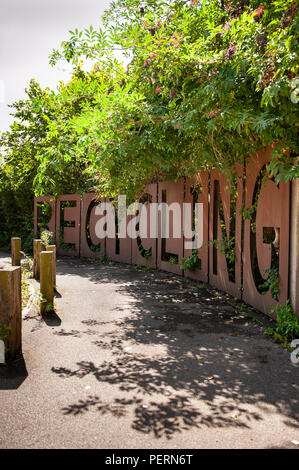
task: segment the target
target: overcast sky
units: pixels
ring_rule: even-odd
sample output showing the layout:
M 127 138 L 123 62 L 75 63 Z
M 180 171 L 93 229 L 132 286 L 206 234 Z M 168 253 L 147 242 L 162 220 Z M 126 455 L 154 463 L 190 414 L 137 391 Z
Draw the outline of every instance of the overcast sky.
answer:
M 66 63 L 60 62 L 53 69 L 49 64 L 48 57 L 53 48 L 58 48 L 62 41 L 68 39 L 68 31 L 87 27 L 91 24 L 99 27 L 101 14 L 109 6 L 110 0 L 0 0 L 0 132 L 7 130 L 13 119 L 9 116 L 10 110 L 7 105 L 25 96 L 24 90 L 28 85 L 31 78 L 35 78 L 43 87 L 48 86 L 54 90 L 60 80 L 67 80 L 71 69 Z

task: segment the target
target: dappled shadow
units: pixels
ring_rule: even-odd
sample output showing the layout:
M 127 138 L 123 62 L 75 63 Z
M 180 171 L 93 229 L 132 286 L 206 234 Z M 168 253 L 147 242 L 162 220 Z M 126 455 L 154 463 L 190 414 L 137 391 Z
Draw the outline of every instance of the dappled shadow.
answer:
M 98 396 L 89 396 L 84 400 L 79 400 L 78 403 L 73 404 L 66 407 L 62 410 L 64 414 L 69 415 L 69 414 L 76 415 L 85 413 L 93 407 L 96 407 L 99 412 L 103 415 L 109 413 L 117 417 L 122 417 L 126 415 L 126 409 L 125 404 L 120 400 L 116 400 L 114 404 L 108 403 L 103 403 Z
M 31 331 L 29 332 L 34 332 L 38 331 L 43 327 L 44 323 L 43 318 L 39 315 L 27 315 L 21 320 L 24 322 L 30 322 L 31 326 L 32 324 Z
M 250 428 L 254 422 L 260 421 L 262 412 L 266 410 L 268 405 L 274 406 L 275 410 L 289 418 L 288 425 L 295 427 L 298 416 L 298 387 L 284 376 L 285 387 L 280 386 L 279 371 L 275 374 L 274 367 L 267 373 L 264 358 L 267 353 L 263 352 L 261 361 L 259 351 L 246 353 L 240 349 L 235 353 L 234 348 L 224 347 L 216 348 L 207 341 L 206 351 L 202 360 L 184 356 L 176 358 L 170 356 L 155 358 L 127 353 L 122 353 L 118 343 L 112 344 L 112 348 L 116 347 L 118 352 L 114 361 L 103 361 L 99 366 L 90 361 L 81 361 L 72 369 L 61 367 L 53 367 L 51 371 L 63 378 L 74 377 L 81 379 L 87 376 L 93 376 L 97 381 L 116 386 L 120 393 L 128 394 L 133 393 L 138 397 L 139 401 L 118 398 L 104 407 L 107 413 L 113 410 L 115 405 L 121 403 L 126 404 L 122 411 L 122 415 L 129 413 L 129 408 L 133 408 L 134 419 L 131 426 L 140 432 L 153 433 L 155 437 L 170 436 L 185 429 L 207 427 L 231 427 Z M 74 413 L 79 405 L 81 410 L 86 411 L 92 406 L 91 401 L 86 404 L 83 398 L 83 402 L 68 406 L 68 414 Z M 260 411 L 248 409 L 248 405 L 258 407 Z M 162 402 L 156 398 L 157 394 L 163 396 Z M 148 402 L 148 397 L 156 397 Z M 271 375 L 274 380 L 270 383 Z
M 288 381 L 288 374 L 283 374 L 285 381 L 284 386 L 279 386 L 279 373 L 272 364 L 268 369 L 269 363 L 264 361 L 265 352 L 260 360 L 259 351 L 248 353 L 238 348 L 237 353 L 233 348 L 209 346 L 210 341 L 207 341 L 204 355 L 201 360 L 194 357 L 186 357 L 175 358 L 170 356 L 155 358 L 135 354 L 119 352 L 118 356 L 112 361 L 104 361 L 99 366 L 90 361 L 82 361 L 77 363 L 75 368 L 53 367 L 52 371 L 63 378 L 72 377 L 83 378 L 90 375 L 100 382 L 106 382 L 112 385 L 117 385 L 119 390 L 125 392 L 132 392 L 150 396 L 158 393 L 164 396 L 173 396 L 182 391 L 187 391 L 190 399 L 202 399 L 211 404 L 215 398 L 219 396 L 226 401 L 227 411 L 235 407 L 245 399 L 247 404 L 254 404 L 258 401 L 274 405 L 279 411 L 292 418 L 298 417 L 298 389 L 291 375 Z M 268 383 L 271 376 L 273 383 Z M 119 344 L 115 346 L 119 349 Z
M 61 330 L 54 331 L 53 334 L 59 336 L 65 336 L 80 337 L 80 331 L 76 330 L 69 330 L 67 331 L 63 329 L 59 329 Z
M 138 270 L 133 266 L 120 264 L 115 262 L 105 264 L 97 262 L 91 262 L 87 259 L 68 258 L 57 260 L 57 273 L 65 276 L 80 275 L 80 277 L 89 279 L 93 284 L 116 284 L 116 292 L 131 294 L 145 312 L 148 304 L 151 311 L 155 308 L 159 311 L 167 310 L 167 315 L 170 308 L 179 312 L 182 311 L 188 313 L 195 309 L 204 309 L 205 317 L 209 314 L 219 313 L 220 320 L 229 319 L 233 316 L 236 322 L 244 323 L 248 320 L 240 315 L 243 309 L 252 311 L 254 316 L 265 326 L 273 326 L 275 321 L 222 291 L 218 291 L 207 284 L 195 281 L 176 275 L 167 272 L 150 269 Z
M 80 267 L 80 274 L 96 284 L 115 284 L 115 290 L 130 299 L 130 311 L 123 312 L 113 321 L 102 321 L 95 316 L 81 322 L 90 329 L 79 334 L 90 335 L 91 343 L 103 353 L 110 353 L 109 359 L 94 361 L 84 358 L 71 367 L 60 365 L 52 367 L 52 372 L 63 379 L 93 377 L 97 382 L 113 386 L 114 391 L 110 400 L 102 401 L 98 396 L 79 399 L 77 403 L 66 405 L 62 413 L 78 415 L 94 410 L 100 413 L 110 413 L 115 417 L 132 416 L 131 428 L 158 438 L 170 438 L 175 434 L 185 430 L 212 427 L 228 427 L 250 428 L 267 413 L 280 413 L 288 426 L 296 428 L 299 410 L 298 368 L 293 367 L 286 352 L 275 348 L 273 342 L 263 336 L 260 327 L 272 325 L 272 320 L 256 312 L 250 312 L 257 318 L 257 323 L 252 323 L 242 303 L 205 285 L 162 272 L 136 271 L 132 267 L 97 265 L 84 262 Z M 61 273 L 72 272 L 73 266 L 78 266 L 75 260 L 69 264 L 61 263 L 59 269 Z M 122 307 L 116 306 L 115 311 Z
M 31 322 L 32 326 L 31 332 L 34 332 L 39 330 L 43 328 L 44 325 L 46 325 L 53 328 L 53 327 L 57 327 L 61 325 L 61 319 L 57 314 L 56 312 L 52 312 L 46 315 L 42 315 L 38 314 L 38 315 L 33 314 L 24 316 L 22 320 L 24 322 Z
M 221 428 L 233 427 L 236 428 L 245 428 L 249 429 L 252 421 L 261 419 L 259 415 L 254 413 L 250 416 L 246 414 L 246 419 L 238 420 L 238 415 L 226 415 L 227 409 L 223 407 L 216 408 L 213 414 L 210 410 L 204 412 L 197 406 L 185 395 L 180 395 L 173 397 L 164 397 L 163 401 L 153 401 L 145 402 L 144 399 L 133 397 L 132 399 L 122 398 L 116 398 L 111 402 L 104 402 L 97 396 L 89 396 L 62 409 L 64 415 L 74 415 L 83 414 L 93 409 L 103 414 L 110 414 L 118 418 L 126 416 L 130 412 L 130 408 L 133 407 L 132 428 L 140 432 L 147 434 L 152 434 L 156 438 L 165 437 L 169 439 L 175 434 L 189 429 L 206 427 Z M 243 413 L 245 410 L 239 407 L 238 414 Z M 233 411 L 235 407 L 229 407 L 229 411 Z
M 19 355 L 21 356 L 5 365 L 0 364 L 0 390 L 14 390 L 19 388 L 28 376 L 28 374 L 25 362 L 23 355 Z

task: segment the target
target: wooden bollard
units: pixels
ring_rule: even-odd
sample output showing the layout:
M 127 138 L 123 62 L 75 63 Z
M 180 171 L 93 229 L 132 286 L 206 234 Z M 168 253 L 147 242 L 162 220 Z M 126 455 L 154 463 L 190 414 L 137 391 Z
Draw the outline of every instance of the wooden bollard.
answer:
M 20 266 L 21 264 L 21 238 L 16 237 L 12 237 L 11 240 L 11 252 L 12 262 L 12 266 Z
M 40 304 L 40 308 L 41 314 L 50 313 L 54 308 L 54 294 L 53 271 L 53 259 L 54 255 L 53 251 L 41 251 L 40 256 L 40 290 L 42 298 Z
M 42 251 L 44 246 L 42 240 L 40 239 L 35 239 L 33 248 L 34 254 L 33 274 L 33 277 L 37 280 L 41 279 L 40 278 L 40 254 Z
M 11 359 L 15 358 L 17 354 L 21 353 L 22 347 L 22 313 L 21 290 L 21 267 L 11 267 L 9 266 L 4 269 L 0 269 L 0 331 L 2 333 L 6 351 L 6 357 Z
M 56 287 L 56 245 L 49 245 L 46 247 L 46 251 L 50 251 L 53 252 L 53 280 L 54 290 Z

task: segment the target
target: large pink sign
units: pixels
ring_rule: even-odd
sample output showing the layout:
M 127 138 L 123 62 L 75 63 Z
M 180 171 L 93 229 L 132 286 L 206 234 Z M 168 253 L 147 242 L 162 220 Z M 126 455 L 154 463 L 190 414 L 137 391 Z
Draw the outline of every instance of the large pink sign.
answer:
M 60 255 L 94 258 L 104 256 L 114 261 L 157 268 L 208 283 L 241 299 L 270 315 L 270 306 L 285 302 L 288 295 L 289 237 L 289 183 L 281 183 L 277 186 L 266 171 L 270 158 L 270 151 L 257 153 L 245 166 L 237 165 L 233 170 L 233 178 L 228 181 L 219 170 L 199 172 L 195 177 L 151 184 L 145 188 L 144 193 L 134 204 L 127 207 L 125 196 L 120 196 L 117 202 L 106 198 L 99 198 L 96 194 L 51 196 L 35 198 L 34 214 L 35 218 L 34 227 L 37 234 L 45 228 L 55 233 L 58 251 Z M 272 290 L 266 280 L 272 273 L 277 273 L 278 287 Z

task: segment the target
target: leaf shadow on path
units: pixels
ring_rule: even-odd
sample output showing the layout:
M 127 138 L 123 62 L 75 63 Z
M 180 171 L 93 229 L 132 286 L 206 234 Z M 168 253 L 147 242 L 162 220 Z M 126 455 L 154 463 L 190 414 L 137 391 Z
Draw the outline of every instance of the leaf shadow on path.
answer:
M 87 278 L 95 284 L 115 284 L 117 291 L 134 300 L 130 308 L 130 313 L 121 314 L 109 331 L 101 331 L 104 322 L 95 317 L 81 322 L 95 329 L 96 336 L 90 335 L 91 343 L 100 350 L 111 351 L 111 359 L 96 363 L 87 359 L 79 361 L 71 368 L 60 366 L 52 367 L 52 372 L 64 379 L 92 377 L 101 384 L 110 384 L 112 391 L 108 398 L 105 394 L 90 395 L 64 407 L 62 411 L 65 415 L 81 415 L 93 410 L 102 415 L 109 413 L 117 419 L 132 415 L 131 427 L 141 433 L 150 434 L 157 438 L 165 437 L 169 439 L 178 433 L 191 429 L 220 428 L 227 429 L 231 427 L 250 429 L 268 413 L 280 413 L 284 418 L 286 424 L 296 430 L 299 415 L 298 368 L 293 367 L 286 352 L 280 355 L 271 341 L 266 339 L 259 330 L 246 325 L 248 320 L 237 310 L 230 308 L 231 297 L 220 294 L 206 285 L 200 287 L 194 282 L 161 272 L 137 272 L 131 268 L 101 265 L 95 266 L 87 262 L 80 265 L 80 275 Z M 70 266 L 62 264 L 60 268 L 61 272 L 71 272 Z

